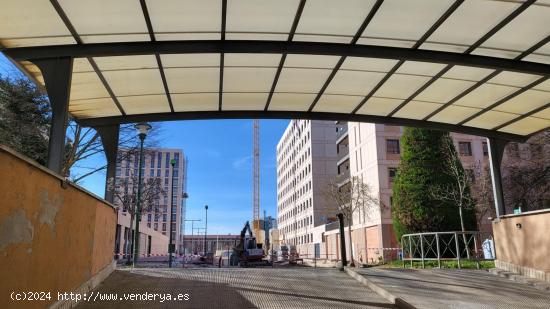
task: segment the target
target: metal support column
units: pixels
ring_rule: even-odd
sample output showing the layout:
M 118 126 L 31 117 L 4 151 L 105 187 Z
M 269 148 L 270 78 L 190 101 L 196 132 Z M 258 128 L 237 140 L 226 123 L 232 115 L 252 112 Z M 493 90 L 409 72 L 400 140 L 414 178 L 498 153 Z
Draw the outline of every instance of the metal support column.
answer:
M 109 203 L 114 203 L 115 182 L 116 176 L 116 163 L 118 150 L 119 134 L 119 125 L 112 125 L 108 126 L 93 127 L 98 133 L 101 139 L 106 158 L 107 164 L 106 175 L 105 198 Z
M 494 198 L 496 216 L 497 220 L 500 216 L 507 214 L 506 213 L 504 202 L 503 191 L 502 187 L 501 166 L 502 159 L 504 152 L 505 147 L 508 141 L 500 139 L 492 138 L 488 138 L 488 145 L 491 176 Z
M 454 236 L 455 240 L 456 256 L 458 265 L 458 269 L 461 269 L 461 252 L 459 247 L 458 236 L 458 235 L 455 231 Z
M 421 255 L 421 262 L 422 268 L 425 268 L 424 255 L 423 237 L 423 236 L 424 235 L 420 234 L 420 239 Z
M 65 150 L 66 129 L 68 120 L 68 109 L 70 94 L 72 75 L 73 57 L 60 57 L 58 58 L 50 58 L 34 60 L 33 63 L 38 66 L 42 74 L 50 103 L 52 112 L 52 118 L 49 137 L 48 156 L 47 167 L 57 173 L 61 173 Z
M 342 262 L 340 270 L 344 271 L 343 270 L 343 267 L 347 266 L 347 261 L 345 245 L 344 223 L 344 218 L 342 213 L 339 213 L 337 216 L 339 220 L 340 241 L 341 258 Z

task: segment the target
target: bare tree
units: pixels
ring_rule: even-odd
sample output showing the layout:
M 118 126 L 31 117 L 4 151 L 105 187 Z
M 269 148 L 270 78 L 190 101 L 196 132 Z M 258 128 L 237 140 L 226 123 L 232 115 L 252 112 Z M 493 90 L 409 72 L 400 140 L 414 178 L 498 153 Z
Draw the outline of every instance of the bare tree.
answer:
M 503 177 L 503 188 L 505 201 L 505 205 L 511 208 L 520 208 L 524 211 L 535 210 L 550 207 L 550 129 L 531 137 L 525 144 L 511 143 L 506 146 L 506 156 L 502 163 Z
M 486 166 L 485 168 L 481 162 L 476 162 L 473 167 L 472 171 L 474 176 L 473 180 L 470 184 L 471 194 L 475 202 L 476 221 L 479 232 L 482 230 L 483 221 L 487 218 L 494 215 L 494 203 L 492 183 L 491 181 L 490 172 Z
M 337 205 L 339 213 L 342 213 L 347 224 L 349 236 L 349 246 L 350 266 L 353 267 L 355 266 L 352 248 L 352 236 L 351 229 L 354 214 L 363 212 L 364 215 L 369 216 L 376 210 L 385 207 L 379 199 L 377 194 L 373 191 L 371 187 L 360 178 L 356 176 L 350 177 L 349 181 L 343 181 L 342 177 L 337 177 L 330 179 L 323 191 L 323 194 L 327 200 L 332 202 Z
M 84 127 L 74 121 L 70 121 L 67 130 L 67 139 L 65 151 L 65 159 L 62 168 L 62 175 L 70 177 L 71 181 L 77 183 L 89 176 L 95 173 L 102 171 L 106 169 L 106 164 L 95 166 L 80 165 L 81 162 L 95 155 L 103 152 L 103 146 L 99 135 L 92 127 Z M 138 149 L 139 143 L 136 132 L 132 124 L 124 124 L 120 126 L 119 137 L 119 148 L 134 149 Z M 154 147 L 157 143 L 156 137 L 160 131 L 159 126 L 155 126 L 149 133 L 144 146 L 148 148 Z M 89 171 L 82 174 L 71 174 L 71 168 L 78 167 Z M 128 154 L 131 152 L 124 152 L 123 156 Z
M 444 152 L 444 161 L 442 163 L 446 170 L 447 174 L 452 177 L 452 182 L 450 183 L 435 185 L 430 188 L 430 193 L 434 199 L 450 202 L 458 207 L 460 223 L 462 232 L 466 231 L 464 221 L 463 213 L 464 209 L 471 209 L 475 203 L 475 199 L 471 194 L 470 188 L 473 181 L 474 175 L 473 170 L 464 170 L 456 151 L 452 142 L 445 143 L 443 150 Z M 465 248 L 468 248 L 468 242 L 465 233 L 463 233 L 462 236 Z M 468 260 L 470 257 L 469 250 L 466 250 Z
M 464 232 L 465 228 L 463 214 L 463 209 L 473 207 L 475 200 L 470 193 L 470 186 L 473 180 L 474 174 L 464 170 L 452 143 L 445 143 L 444 150 L 444 162 L 441 163 L 445 166 L 446 172 L 452 177 L 452 181 L 453 182 L 441 185 L 435 185 L 430 188 L 430 194 L 436 199 L 453 203 L 458 207 L 461 227 L 461 231 Z
M 133 242 L 131 238 L 134 227 L 134 222 L 136 214 L 138 183 L 138 176 L 131 172 L 130 177 L 129 177 L 122 182 L 113 184 L 109 182 L 109 186 L 114 187 L 115 197 L 115 203 L 117 206 L 117 211 L 121 206 L 123 211 L 130 214 L 130 233 L 127 234 L 126 245 L 126 252 L 131 252 L 129 246 Z M 160 177 L 153 178 L 148 178 L 142 185 L 140 206 L 142 214 L 149 212 L 159 213 L 161 210 L 166 211 L 166 208 L 161 209 L 160 204 L 161 197 L 165 197 L 166 193 L 163 188 Z M 128 262 L 131 262 L 131 254 L 128 254 Z

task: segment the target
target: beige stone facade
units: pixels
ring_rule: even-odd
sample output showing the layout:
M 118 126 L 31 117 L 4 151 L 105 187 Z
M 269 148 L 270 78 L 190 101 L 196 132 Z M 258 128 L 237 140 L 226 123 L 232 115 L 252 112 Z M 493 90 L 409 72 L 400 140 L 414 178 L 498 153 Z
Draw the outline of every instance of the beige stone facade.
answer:
M 144 256 L 147 255 L 168 255 L 168 245 L 169 241 L 168 236 L 161 233 L 147 226 L 147 222 L 141 220 L 140 225 L 140 237 L 139 254 Z M 133 228 L 130 230 L 130 216 L 127 212 L 118 211 L 117 228 L 116 232 L 119 236 L 115 245 L 115 252 L 119 254 L 119 258 L 123 257 L 131 251 L 131 241 L 127 242 L 128 234 L 132 237 L 133 233 L 132 234 Z M 135 228 L 135 220 L 134 222 L 134 226 Z
M 391 213 L 391 202 L 393 178 L 400 161 L 402 127 L 367 123 L 341 123 L 342 132 L 337 140 L 338 157 L 337 168 L 341 175 L 351 177 L 357 176 L 369 185 L 381 201 L 381 207 L 364 211 L 357 211 L 354 215 L 352 229 L 352 250 L 355 260 L 365 263 L 374 263 L 381 259 L 387 259 L 396 258 L 397 254 L 398 243 L 393 231 Z M 451 133 L 451 135 L 465 170 L 472 170 L 476 164 L 483 166 L 488 164 L 488 158 L 486 138 L 462 134 Z M 317 231 L 322 234 L 321 251 L 321 258 L 340 259 L 339 244 L 339 229 L 327 225 L 326 229 Z M 349 256 L 349 241 L 346 227 L 345 232 L 347 252 Z M 490 230 L 490 221 L 485 219 L 484 224 L 486 230 Z
M 170 219 L 172 219 L 173 233 L 173 242 L 176 246 L 176 253 L 180 252 L 185 216 L 185 200 L 183 196 L 185 189 L 187 163 L 181 149 L 157 148 L 146 149 L 144 156 L 143 173 L 143 183 L 152 178 L 159 178 L 165 194 L 159 197 L 154 211 L 149 212 L 143 211 L 140 226 L 140 254 L 167 254 L 169 241 Z M 124 155 L 125 150 L 121 149 L 118 160 L 116 172 L 116 178 L 117 184 L 132 180 L 132 175 L 137 175 L 139 159 L 136 154 Z M 126 243 L 127 233 L 132 233 L 130 227 L 130 216 L 123 208 L 119 207 L 115 252 L 122 254 L 128 253 L 130 249 Z M 177 160 L 173 172 L 170 164 L 171 159 Z M 170 208 L 170 201 L 173 196 L 173 203 Z M 115 204 L 120 204 L 116 197 Z
M 322 195 L 323 189 L 328 180 L 336 175 L 336 127 L 334 121 L 300 120 L 292 120 L 283 135 L 277 146 L 277 205 L 278 209 L 277 220 L 279 231 L 279 237 L 281 244 L 287 244 L 296 245 L 299 252 L 304 256 L 314 256 L 315 250 L 315 243 L 320 244 L 322 232 L 317 232 L 316 227 L 325 225 L 328 219 L 335 216 L 336 207 L 326 202 Z

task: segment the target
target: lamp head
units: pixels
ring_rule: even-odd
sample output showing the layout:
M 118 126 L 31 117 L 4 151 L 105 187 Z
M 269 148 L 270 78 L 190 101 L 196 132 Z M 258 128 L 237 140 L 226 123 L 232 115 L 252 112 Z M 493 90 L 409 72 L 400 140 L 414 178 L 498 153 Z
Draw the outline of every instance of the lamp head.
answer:
M 173 160 L 170 160 L 170 164 L 172 165 L 173 168 L 176 164 L 176 160 L 175 159 L 171 159 Z
M 208 210 L 208 205 L 205 205 L 205 209 Z
M 183 198 L 185 199 L 189 197 L 187 193 L 185 191 L 182 195 L 182 199 Z
M 134 126 L 137 131 L 138 131 L 139 135 L 147 136 L 148 131 L 153 127 L 147 123 L 141 122 L 143 123 L 138 123 Z

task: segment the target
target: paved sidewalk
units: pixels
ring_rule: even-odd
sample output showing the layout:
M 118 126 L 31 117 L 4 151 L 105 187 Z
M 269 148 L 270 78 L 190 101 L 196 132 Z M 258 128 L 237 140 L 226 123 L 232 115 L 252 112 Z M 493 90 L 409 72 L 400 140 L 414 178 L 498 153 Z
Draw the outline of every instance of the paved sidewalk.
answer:
M 295 308 L 343 308 L 395 308 L 390 303 L 346 274 L 335 269 L 303 268 L 293 268 L 276 269 L 268 268 L 228 269 L 204 268 L 187 269 L 147 268 L 117 270 L 92 292 L 97 293 L 118 293 L 119 297 L 124 293 L 189 293 L 189 301 L 167 301 L 163 303 L 156 301 L 108 301 L 82 302 L 77 308 L 186 308 Z
M 526 284 L 514 282 L 494 275 L 485 270 L 409 269 L 362 268 L 354 270 L 371 282 L 397 297 L 418 308 L 459 308 L 463 309 L 472 308 L 503 308 L 507 309 L 518 308 L 550 308 L 550 292 L 537 290 Z

